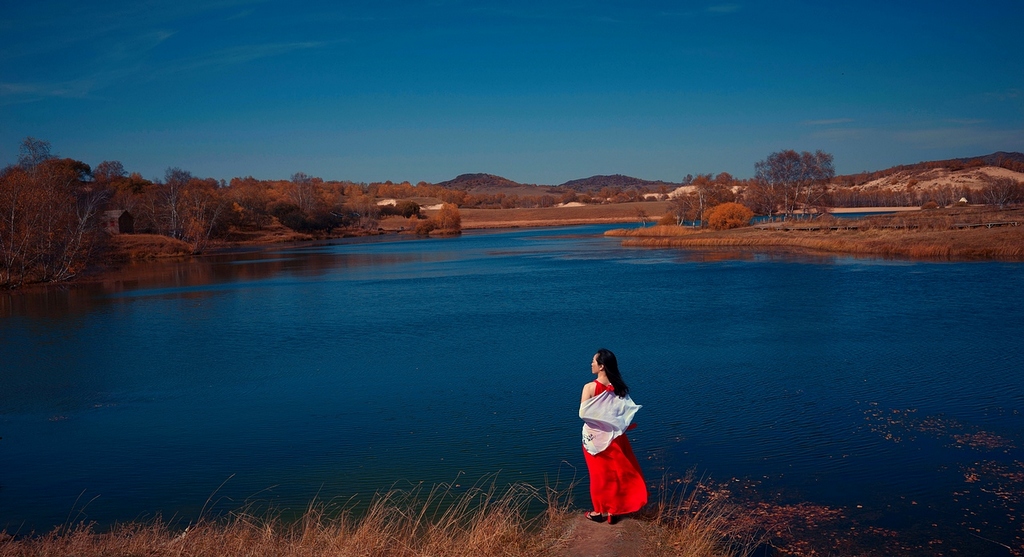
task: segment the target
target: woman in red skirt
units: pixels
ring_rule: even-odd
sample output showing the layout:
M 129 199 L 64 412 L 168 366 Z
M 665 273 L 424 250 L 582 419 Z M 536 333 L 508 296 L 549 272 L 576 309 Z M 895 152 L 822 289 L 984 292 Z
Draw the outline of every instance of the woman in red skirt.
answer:
M 580 416 L 584 421 L 583 434 L 584 455 L 589 472 L 591 496 L 594 510 L 586 514 L 587 519 L 602 522 L 614 523 L 616 516 L 636 512 L 646 504 L 648 495 L 646 485 L 638 463 L 625 432 L 630 429 L 633 416 L 640 406 L 634 404 L 628 395 L 628 387 L 622 379 L 614 353 L 602 348 L 593 357 L 591 369 L 597 380 L 584 385 L 581 399 Z

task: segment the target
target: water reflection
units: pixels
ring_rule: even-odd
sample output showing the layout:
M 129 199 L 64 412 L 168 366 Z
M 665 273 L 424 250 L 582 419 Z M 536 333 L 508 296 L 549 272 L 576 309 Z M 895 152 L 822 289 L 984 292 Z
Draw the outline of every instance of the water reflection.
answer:
M 715 252 L 624 248 L 598 226 L 569 229 L 476 233 L 438 241 L 383 240 L 287 246 L 134 266 L 97 283 L 0 295 L 0 514 L 0 526 L 60 524 L 84 492 L 88 518 L 108 523 L 158 511 L 189 519 L 217 489 L 220 511 L 254 499 L 289 508 L 303 508 L 314 495 L 368 501 L 370 493 L 392 486 L 475 480 L 490 474 L 539 486 L 582 470 L 576 406 L 594 348 L 615 349 L 642 409 L 632 441 L 651 484 L 672 483 L 694 469 L 751 511 L 797 523 L 786 543 L 797 549 L 817 530 L 819 554 L 861 538 L 925 555 L 933 538 L 965 554 L 987 555 L 966 531 L 1020 546 L 1010 515 L 1018 508 L 1024 427 L 1024 348 L 1019 341 L 1024 307 L 1014 303 L 1024 285 L 1021 265 L 1002 263 L 927 263 L 737 250 Z M 586 502 L 585 483 L 575 501 Z
M 366 268 L 378 269 L 401 264 L 431 263 L 447 259 L 444 253 L 346 253 L 337 251 L 339 244 L 317 244 L 201 256 L 183 260 L 140 262 L 131 263 L 103 275 L 77 283 L 56 286 L 38 285 L 19 291 L 0 292 L 0 319 L 16 315 L 34 319 L 51 318 L 89 312 L 108 303 L 108 299 L 123 296 L 178 294 L 185 295 L 201 295 L 201 287 L 228 285 L 233 288 L 240 284 L 269 280 L 285 280 L 290 279 L 315 280 L 333 272 Z

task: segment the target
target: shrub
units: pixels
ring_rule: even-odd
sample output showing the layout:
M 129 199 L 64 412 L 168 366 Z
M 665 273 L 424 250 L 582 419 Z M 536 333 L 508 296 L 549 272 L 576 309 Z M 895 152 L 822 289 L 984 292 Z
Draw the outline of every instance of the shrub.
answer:
M 938 209 L 938 204 L 934 201 L 929 201 L 925 203 L 920 207 L 924 210 Z
M 677 225 L 677 220 L 674 215 L 669 213 L 664 215 L 658 220 L 657 225 Z
M 716 206 L 711 209 L 707 217 L 708 226 L 715 230 L 722 230 L 748 226 L 754 215 L 752 211 L 744 205 L 733 202 L 728 202 Z
M 436 222 L 432 219 L 428 219 L 417 224 L 415 230 L 415 234 L 425 236 L 430 234 L 434 230 L 436 229 Z
M 393 205 L 389 204 L 380 206 L 380 214 L 382 217 L 391 216 L 401 216 L 407 218 L 420 215 L 420 205 L 415 202 L 407 200 L 402 200 Z
M 414 216 L 419 217 L 421 208 L 420 205 L 415 202 L 407 200 L 397 202 L 396 209 L 403 217 L 409 218 Z
M 436 228 L 442 230 L 449 232 L 456 232 L 461 231 L 461 216 L 457 206 L 451 203 L 444 203 L 441 208 L 432 220 L 436 221 Z

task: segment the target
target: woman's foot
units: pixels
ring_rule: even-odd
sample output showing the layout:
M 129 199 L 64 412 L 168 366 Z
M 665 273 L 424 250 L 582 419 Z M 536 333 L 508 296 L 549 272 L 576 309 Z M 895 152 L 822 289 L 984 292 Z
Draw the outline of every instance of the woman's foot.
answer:
M 585 517 L 592 521 L 599 522 L 603 522 L 608 518 L 601 513 L 594 511 L 585 513 Z

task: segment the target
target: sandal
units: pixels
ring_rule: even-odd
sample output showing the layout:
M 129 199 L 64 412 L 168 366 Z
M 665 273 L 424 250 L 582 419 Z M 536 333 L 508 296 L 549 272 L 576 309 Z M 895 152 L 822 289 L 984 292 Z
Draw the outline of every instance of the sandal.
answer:
M 595 511 L 585 513 L 585 517 L 590 520 L 596 522 L 603 522 L 607 519 L 603 514 Z

